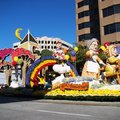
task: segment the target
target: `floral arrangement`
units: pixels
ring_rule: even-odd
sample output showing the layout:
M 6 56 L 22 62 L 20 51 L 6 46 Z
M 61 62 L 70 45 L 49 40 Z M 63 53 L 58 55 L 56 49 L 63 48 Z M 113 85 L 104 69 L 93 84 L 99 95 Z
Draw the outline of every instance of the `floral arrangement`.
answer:
M 11 54 L 14 50 L 11 48 L 7 48 L 0 50 L 0 57 L 2 60 L 7 56 Z
M 41 70 L 46 66 L 54 65 L 57 61 L 53 58 L 55 57 L 49 56 L 46 56 L 42 57 L 43 58 L 37 60 L 32 64 L 27 72 L 26 82 L 27 86 L 31 86 L 31 87 L 35 85 L 38 85 L 39 80 L 38 82 L 37 80 L 37 84 L 35 79 L 37 78 L 37 77 L 40 70 Z
M 57 60 L 52 56 L 45 56 L 35 61 L 29 68 L 27 72 L 26 81 L 26 85 L 28 86 L 32 86 L 30 87 L 34 86 L 34 82 L 35 81 L 37 81 L 35 79 L 37 78 L 39 71 L 43 69 L 45 66 L 49 66 L 53 65 L 57 63 Z M 70 74 L 72 75 L 70 76 L 76 77 L 77 74 L 78 76 L 78 74 L 73 65 L 69 62 L 67 62 L 67 65 L 69 65 L 71 69 Z M 35 83 L 37 86 L 38 84 L 39 83 Z
M 44 96 L 59 96 L 57 95 L 62 96 L 120 96 L 120 90 L 116 90 L 102 89 L 89 89 L 85 91 L 73 90 L 64 90 L 64 91 L 59 89 L 55 89 L 55 90 L 50 91 Z

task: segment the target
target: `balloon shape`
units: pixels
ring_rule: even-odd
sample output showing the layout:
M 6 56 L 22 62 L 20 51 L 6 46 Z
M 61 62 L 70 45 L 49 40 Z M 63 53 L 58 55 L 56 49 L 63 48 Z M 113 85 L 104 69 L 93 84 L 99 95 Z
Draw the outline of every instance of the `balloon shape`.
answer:
M 76 56 L 76 54 L 74 50 L 72 50 L 71 54 L 72 56 Z
M 23 60 L 24 59 L 18 59 L 17 63 L 20 65 L 22 64 Z
M 16 55 L 14 58 L 15 63 L 16 62 L 18 61 L 18 57 Z
M 74 47 L 74 51 L 77 52 L 78 51 L 78 47 Z
M 19 32 L 23 29 L 21 28 L 17 28 L 15 32 L 15 35 L 18 39 L 22 41 L 22 37 L 21 39 L 20 34 Z
M 66 54 L 67 50 L 65 47 L 63 50 L 64 54 Z
M 16 66 L 17 63 L 14 61 L 12 63 L 13 66 Z
M 105 42 L 104 45 L 106 47 L 110 45 L 110 42 Z
M 100 49 L 102 49 L 103 51 L 107 51 L 106 50 L 105 46 L 101 46 Z
M 77 61 L 76 60 L 76 57 L 75 56 L 71 56 L 72 63 L 73 62 Z
M 69 59 L 69 55 L 66 54 L 65 57 L 66 61 L 67 60 Z

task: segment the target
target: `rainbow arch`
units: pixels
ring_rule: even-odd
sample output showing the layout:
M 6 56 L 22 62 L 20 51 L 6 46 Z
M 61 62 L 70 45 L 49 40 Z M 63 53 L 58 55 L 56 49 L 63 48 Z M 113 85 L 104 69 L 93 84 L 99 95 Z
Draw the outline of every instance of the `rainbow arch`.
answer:
M 29 86 L 30 86 L 30 82 L 31 82 L 35 85 L 39 84 L 38 83 L 38 81 L 36 81 L 36 79 L 38 75 L 38 74 L 41 70 L 47 66 L 51 66 L 57 63 L 57 60 L 52 56 L 46 56 L 42 57 L 42 58 L 35 61 L 29 68 L 26 75 L 26 85 Z M 78 74 L 76 70 L 73 65 L 69 62 L 67 62 L 67 66 L 68 64 L 71 68 L 71 71 L 70 72 L 73 77 L 78 76 Z

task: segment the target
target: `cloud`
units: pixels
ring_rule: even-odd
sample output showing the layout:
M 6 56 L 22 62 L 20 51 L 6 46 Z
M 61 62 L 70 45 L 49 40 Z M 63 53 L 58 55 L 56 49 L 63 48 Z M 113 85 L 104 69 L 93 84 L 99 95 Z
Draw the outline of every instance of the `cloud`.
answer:
M 56 64 L 53 66 L 53 70 L 56 72 L 60 73 L 61 74 L 65 73 L 70 72 L 70 66 L 69 66 L 66 64 Z

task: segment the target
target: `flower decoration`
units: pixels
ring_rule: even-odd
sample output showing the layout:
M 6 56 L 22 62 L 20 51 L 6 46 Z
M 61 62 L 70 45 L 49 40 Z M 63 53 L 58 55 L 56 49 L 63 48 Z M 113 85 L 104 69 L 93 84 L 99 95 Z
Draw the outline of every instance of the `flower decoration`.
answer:
M 0 50 L 0 57 L 2 60 L 6 58 L 5 57 L 11 54 L 14 50 L 15 49 L 10 48 L 6 48 L 2 50 Z

